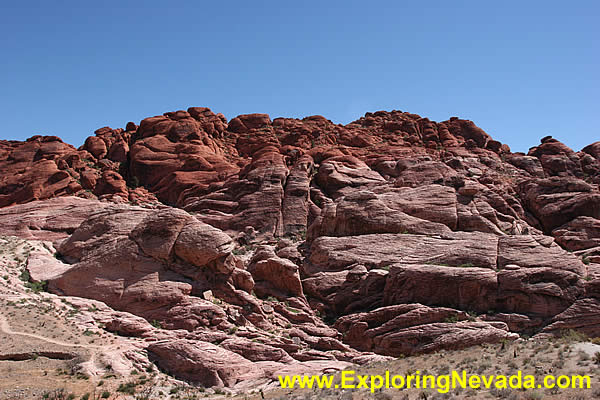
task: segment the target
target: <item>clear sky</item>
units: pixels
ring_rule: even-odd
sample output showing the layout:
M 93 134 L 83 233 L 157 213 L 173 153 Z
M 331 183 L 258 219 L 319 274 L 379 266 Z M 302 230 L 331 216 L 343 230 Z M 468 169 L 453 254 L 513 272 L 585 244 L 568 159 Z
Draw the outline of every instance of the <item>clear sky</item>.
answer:
M 368 111 L 400 109 L 441 121 L 454 116 L 473 120 L 496 139 L 509 144 L 514 151 L 525 151 L 550 134 L 577 150 L 599 139 L 600 2 L 596 1 L 335 1 L 123 1 L 0 1 L 0 138 L 21 140 L 39 133 L 59 136 L 78 147 L 97 127 L 124 127 L 127 121 L 139 122 L 143 118 L 193 106 L 206 106 L 231 118 L 240 114 L 259 112 L 277 116 L 299 117 L 321 114 L 337 123 L 349 123 Z

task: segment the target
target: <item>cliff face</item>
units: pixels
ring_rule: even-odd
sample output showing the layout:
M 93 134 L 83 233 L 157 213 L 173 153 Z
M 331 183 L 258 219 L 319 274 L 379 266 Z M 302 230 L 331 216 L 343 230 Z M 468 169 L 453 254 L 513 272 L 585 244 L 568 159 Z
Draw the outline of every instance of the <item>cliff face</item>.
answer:
M 247 374 L 248 363 L 267 361 L 288 365 L 326 360 L 333 362 L 363 362 L 375 354 L 396 356 L 496 341 L 522 334 L 555 334 L 567 329 L 578 329 L 591 336 L 600 336 L 600 300 L 600 141 L 576 152 L 549 136 L 527 154 L 513 153 L 470 121 L 455 118 L 439 123 L 402 111 L 367 113 L 363 118 L 342 127 L 320 116 L 299 119 L 278 118 L 272 121 L 266 114 L 241 115 L 229 121 L 208 109 L 195 107 L 127 124 L 125 129 L 100 128 L 78 150 L 55 137 L 37 136 L 22 142 L 0 140 L 0 233 L 53 241 L 62 257 L 46 275 L 52 292 L 100 300 L 112 307 L 159 323 L 173 335 L 171 342 L 150 343 L 148 348 L 162 367 L 189 380 L 186 372 L 212 363 L 197 348 L 214 346 L 215 354 L 235 361 L 227 368 L 215 366 L 197 376 L 207 385 L 233 385 Z M 128 333 L 151 338 L 152 326 L 137 327 Z M 269 364 L 257 376 L 279 368 Z

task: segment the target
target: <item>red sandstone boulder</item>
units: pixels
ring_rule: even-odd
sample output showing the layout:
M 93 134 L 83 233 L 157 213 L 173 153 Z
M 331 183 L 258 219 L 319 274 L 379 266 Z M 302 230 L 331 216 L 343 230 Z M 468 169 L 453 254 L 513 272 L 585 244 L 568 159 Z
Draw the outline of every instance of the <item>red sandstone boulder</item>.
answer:
M 485 268 L 496 268 L 498 240 L 496 236 L 484 234 L 456 232 L 433 236 L 427 236 L 407 234 L 374 234 L 344 237 L 320 237 L 312 243 L 310 254 L 310 263 L 305 267 L 308 272 L 331 271 L 339 271 L 352 264 L 359 263 L 371 268 L 387 267 L 396 263 L 418 264 L 429 263 L 439 265 L 446 265 L 456 266 L 467 265 Z
M 592 298 L 578 300 L 563 312 L 555 316 L 549 325 L 544 328 L 542 332 L 551 332 L 560 335 L 569 330 L 575 330 L 583 333 L 591 337 L 596 337 L 600 336 L 600 300 Z
M 542 317 L 552 317 L 562 312 L 584 294 L 584 283 L 577 274 L 565 270 L 549 268 L 520 268 L 513 270 L 503 270 L 498 273 L 498 283 L 497 310 L 506 313 L 516 313 Z
M 591 144 L 583 148 L 582 151 L 593 156 L 596 160 L 600 159 L 600 141 Z
M 169 208 L 157 211 L 132 207 L 112 207 L 94 215 L 81 224 L 69 239 L 62 243 L 59 250 L 63 257 L 73 264 L 71 268 L 48 282 L 50 289 L 61 293 L 100 300 L 116 309 L 128 311 L 151 320 L 164 321 L 165 326 L 193 329 L 199 326 L 218 325 L 224 318 L 223 311 L 208 301 L 188 297 L 193 291 L 202 292 L 209 289 L 230 291 L 234 286 L 226 283 L 230 272 L 236 268 L 230 257 L 231 239 L 216 229 L 202 223 L 183 211 Z M 222 288 L 212 282 L 219 274 L 224 274 Z M 193 277 L 194 284 L 186 283 L 185 275 Z M 177 254 L 184 261 L 179 263 L 173 258 Z
M 101 159 L 107 154 L 107 150 L 105 142 L 101 138 L 97 136 L 91 136 L 86 139 L 82 149 L 87 151 L 91 154 L 97 159 Z
M 496 272 L 490 269 L 465 266 L 461 267 L 449 267 L 417 264 L 411 265 L 395 264 L 391 269 L 385 285 L 383 304 L 388 305 L 410 303 L 419 303 L 432 306 L 443 306 L 482 313 L 496 308 L 496 299 L 498 288 Z
M 233 243 L 231 238 L 219 230 L 206 224 L 202 223 L 188 217 L 186 224 L 182 228 L 177 237 L 173 249 L 175 254 L 179 257 L 192 265 L 201 266 L 209 265 L 221 261 L 229 255 L 233 249 Z
M 329 158 L 322 163 L 316 176 L 316 181 L 321 187 L 326 189 L 331 195 L 341 189 L 349 186 L 353 187 L 383 182 L 384 178 L 376 172 L 372 170 L 363 162 L 353 157 L 346 156 L 334 157 Z
M 262 297 L 273 296 L 282 299 L 289 297 L 304 297 L 302 285 L 300 278 L 298 266 L 290 260 L 278 257 L 268 248 L 259 249 L 249 264 L 248 270 L 252 275 L 256 283 L 255 290 L 258 295 Z
M 542 138 L 542 142 L 539 146 L 531 148 L 528 155 L 536 157 L 540 160 L 546 176 L 575 176 L 580 178 L 584 176 L 580 156 L 567 146 L 557 140 L 550 137 Z
M 518 335 L 509 333 L 506 324 L 500 323 L 467 322 L 467 314 L 447 308 L 432 308 L 417 304 L 408 304 L 380 308 L 367 313 L 353 314 L 339 319 L 336 323 L 336 327 L 345 334 L 345 341 L 358 348 L 395 356 L 408 355 L 437 351 L 445 349 L 458 349 L 481 343 L 492 343 L 507 339 L 512 340 L 518 338 Z M 450 320 L 462 322 L 444 322 Z
M 527 172 L 533 176 L 542 178 L 546 175 L 538 158 L 531 156 L 524 155 L 523 153 L 515 153 L 506 157 L 507 161 L 514 166 Z
M 148 348 L 150 355 L 155 357 L 160 367 L 186 380 L 208 387 L 213 387 L 233 386 L 241 380 L 255 380 L 262 377 L 264 372 L 255 366 L 252 362 L 233 352 L 212 344 L 200 341 L 180 340 L 176 341 L 167 341 L 151 344 Z
M 127 142 L 123 141 L 118 141 L 111 145 L 107 155 L 107 158 L 113 161 L 122 163 L 127 162 L 127 159 L 129 151 L 129 146 Z
M 600 194 L 594 186 L 578 179 L 566 177 L 562 178 L 555 177 L 548 179 L 537 179 L 524 181 L 517 188 L 526 206 L 534 216 L 538 219 L 545 230 L 550 231 L 580 216 L 586 216 L 598 219 L 600 215 Z
M 600 246 L 600 220 L 592 217 L 581 216 L 572 220 L 566 224 L 553 230 L 552 233 L 558 243 L 564 248 L 573 251 L 586 249 Z
M 15 205 L 10 207 L 0 208 L 0 234 L 16 236 L 26 239 L 36 239 L 56 242 L 66 238 L 78 228 L 81 223 L 94 213 L 101 211 L 110 206 L 109 203 L 74 197 L 58 197 L 58 198 L 42 201 L 36 201 L 25 204 Z

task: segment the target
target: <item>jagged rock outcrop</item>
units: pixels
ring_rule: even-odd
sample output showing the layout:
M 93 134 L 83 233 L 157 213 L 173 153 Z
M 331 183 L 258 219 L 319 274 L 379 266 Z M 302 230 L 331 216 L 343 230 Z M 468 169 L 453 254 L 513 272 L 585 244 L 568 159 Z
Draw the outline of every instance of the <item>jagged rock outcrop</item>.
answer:
M 577 152 L 550 136 L 526 153 L 515 153 L 471 122 L 454 117 L 440 123 L 401 111 L 369 113 L 348 125 L 337 125 L 321 116 L 271 119 L 267 114 L 240 115 L 229 121 L 207 108 L 194 107 L 126 124 L 125 129 L 100 128 L 78 150 L 55 137 L 37 135 L 24 142 L 0 140 L 0 233 L 55 242 L 58 258 L 31 253 L 28 265 L 33 279 L 46 281 L 53 292 L 100 300 L 115 309 L 138 316 L 119 319 L 118 310 L 106 323 L 107 329 L 152 340 L 148 349 L 159 366 L 182 378 L 206 385 L 238 385 L 244 381 L 270 379 L 279 371 L 308 371 L 316 366 L 337 368 L 386 356 L 398 356 L 514 339 L 517 334 L 557 334 L 569 328 L 600 336 L 596 317 L 600 288 L 600 141 Z

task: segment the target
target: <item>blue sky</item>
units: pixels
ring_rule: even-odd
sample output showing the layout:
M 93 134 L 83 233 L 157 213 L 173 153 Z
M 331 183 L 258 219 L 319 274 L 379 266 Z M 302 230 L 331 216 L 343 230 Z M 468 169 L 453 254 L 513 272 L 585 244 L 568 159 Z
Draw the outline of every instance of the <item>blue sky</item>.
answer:
M 77 146 L 101 126 L 122 127 L 128 122 L 191 106 L 206 106 L 231 118 L 239 114 L 259 112 L 277 116 L 302 117 L 319 113 L 337 123 L 348 123 L 369 111 L 400 109 L 441 121 L 454 116 L 473 120 L 496 139 L 509 144 L 514 151 L 526 151 L 546 135 L 552 135 L 577 150 L 600 138 L 598 129 L 600 52 L 600 2 L 594 1 L 451 1 L 320 1 L 181 1 L 176 2 L 154 1 L 34 1 L 12 2 L 0 0 L 0 111 L 2 118 L 0 138 L 21 140 L 39 133 L 59 136 Z

